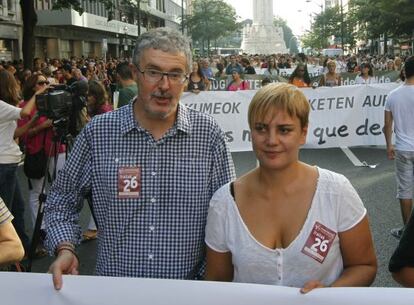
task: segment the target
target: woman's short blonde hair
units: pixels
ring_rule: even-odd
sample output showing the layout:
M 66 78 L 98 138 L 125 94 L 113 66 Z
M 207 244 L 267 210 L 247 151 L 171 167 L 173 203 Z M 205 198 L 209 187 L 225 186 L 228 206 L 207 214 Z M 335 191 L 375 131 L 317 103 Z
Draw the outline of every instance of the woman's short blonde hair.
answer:
M 333 60 L 329 59 L 327 62 L 327 66 L 334 65 L 336 68 L 336 62 Z
M 275 109 L 285 111 L 292 117 L 296 117 L 300 120 L 301 128 L 307 127 L 309 120 L 310 105 L 304 94 L 296 86 L 285 83 L 273 83 L 267 85 L 259 90 L 258 91 L 253 98 L 249 106 L 248 113 L 248 122 L 251 130 L 256 122 L 262 122 L 267 114 L 275 110 Z

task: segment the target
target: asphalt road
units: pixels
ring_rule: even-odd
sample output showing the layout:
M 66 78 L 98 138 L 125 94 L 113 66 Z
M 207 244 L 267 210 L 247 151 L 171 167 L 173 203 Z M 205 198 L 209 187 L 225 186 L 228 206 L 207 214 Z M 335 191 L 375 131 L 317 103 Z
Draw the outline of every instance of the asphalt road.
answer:
M 381 147 L 356 147 L 351 149 L 360 161 L 365 161 L 369 164 L 378 164 L 377 168 L 355 167 L 340 149 L 324 149 L 320 150 L 308 149 L 301 150 L 300 157 L 304 162 L 341 173 L 349 179 L 358 192 L 367 208 L 374 240 L 379 266 L 377 276 L 373 286 L 382 287 L 389 287 L 398 286 L 391 277 L 387 269 L 388 261 L 398 242 L 389 232 L 391 228 L 401 226 L 402 222 L 398 202 L 395 197 L 395 187 L 394 164 L 386 159 L 385 149 Z M 81 261 L 80 274 L 89 275 L 94 273 L 96 241 L 91 241 L 82 244 L 79 248 L 79 254 Z M 249 152 L 233 153 L 233 158 L 235 163 L 238 176 L 255 167 L 256 163 L 253 153 Z M 47 257 L 34 260 L 32 272 L 46 272 L 53 258 Z M 81 217 L 81 225 L 86 228 L 89 217 L 89 209 L 84 207 Z M 25 198 L 28 198 L 27 183 L 21 171 L 19 176 Z

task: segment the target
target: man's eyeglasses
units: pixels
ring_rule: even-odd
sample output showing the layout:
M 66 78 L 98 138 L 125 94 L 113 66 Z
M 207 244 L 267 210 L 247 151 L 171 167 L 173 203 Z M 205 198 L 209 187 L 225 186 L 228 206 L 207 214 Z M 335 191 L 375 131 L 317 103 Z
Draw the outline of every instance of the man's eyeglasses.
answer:
M 165 76 L 167 77 L 171 84 L 182 84 L 187 80 L 187 76 L 185 73 L 179 72 L 163 72 L 158 70 L 152 69 L 145 69 L 141 71 L 138 67 L 138 71 L 143 74 L 145 80 L 152 83 L 156 83 L 160 82 L 163 78 Z
M 37 83 L 37 84 L 42 86 L 43 85 L 49 85 L 49 81 L 40 81 L 38 82 Z

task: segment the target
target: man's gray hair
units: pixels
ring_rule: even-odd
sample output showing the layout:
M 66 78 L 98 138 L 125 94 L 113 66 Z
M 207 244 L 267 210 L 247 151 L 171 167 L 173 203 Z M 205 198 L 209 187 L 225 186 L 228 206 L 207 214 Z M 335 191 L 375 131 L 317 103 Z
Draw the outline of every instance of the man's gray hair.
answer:
M 178 31 L 174 29 L 165 27 L 153 29 L 139 36 L 136 42 L 133 58 L 133 63 L 137 65 L 140 69 L 140 61 L 143 51 L 150 48 L 170 53 L 182 53 L 185 55 L 187 62 L 187 72 L 191 71 L 192 59 L 192 55 L 189 40 L 182 34 Z

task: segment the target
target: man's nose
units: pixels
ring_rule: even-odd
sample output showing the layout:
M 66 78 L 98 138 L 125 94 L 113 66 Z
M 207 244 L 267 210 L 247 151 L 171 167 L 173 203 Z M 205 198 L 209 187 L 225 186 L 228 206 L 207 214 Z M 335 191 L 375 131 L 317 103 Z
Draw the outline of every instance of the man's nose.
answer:
M 163 90 L 165 90 L 169 89 L 170 86 L 170 82 L 168 78 L 168 75 L 164 74 L 158 83 L 158 87 Z

